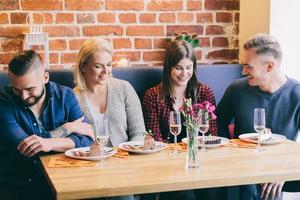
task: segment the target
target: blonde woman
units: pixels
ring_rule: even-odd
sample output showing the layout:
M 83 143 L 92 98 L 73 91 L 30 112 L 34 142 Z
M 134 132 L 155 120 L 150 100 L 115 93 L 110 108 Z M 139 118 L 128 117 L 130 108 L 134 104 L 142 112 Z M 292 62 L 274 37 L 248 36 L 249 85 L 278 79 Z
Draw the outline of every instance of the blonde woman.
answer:
M 105 117 L 108 121 L 109 134 L 110 138 L 109 142 L 109 146 L 116 146 L 121 143 L 130 140 L 144 140 L 145 129 L 140 101 L 134 89 L 127 81 L 118 79 L 112 77 L 112 65 L 113 49 L 109 41 L 102 39 L 88 39 L 83 42 L 80 49 L 77 62 L 75 69 L 75 81 L 76 85 L 74 91 L 81 107 L 86 116 L 92 125 L 95 126 L 95 120 Z

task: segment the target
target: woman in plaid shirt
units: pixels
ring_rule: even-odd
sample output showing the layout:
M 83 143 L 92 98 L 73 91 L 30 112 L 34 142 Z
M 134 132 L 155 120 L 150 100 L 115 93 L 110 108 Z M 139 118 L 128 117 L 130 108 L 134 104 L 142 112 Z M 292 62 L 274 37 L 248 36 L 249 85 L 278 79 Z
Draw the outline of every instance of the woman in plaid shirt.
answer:
M 151 129 L 154 135 L 155 140 L 169 143 L 174 141 L 173 135 L 169 132 L 169 115 L 170 111 L 178 110 L 183 104 L 183 98 L 192 98 L 193 104 L 208 101 L 214 105 L 215 105 L 215 100 L 213 92 L 208 86 L 198 82 L 196 75 L 197 65 L 193 47 L 188 43 L 184 41 L 177 41 L 177 40 L 170 43 L 166 50 L 163 72 L 163 79 L 160 84 L 148 90 L 145 94 L 143 101 L 143 105 L 144 117 L 147 130 Z M 216 135 L 217 133 L 217 129 L 216 120 L 210 120 L 210 124 L 209 133 Z M 182 126 L 182 132 L 177 136 L 179 141 L 186 136 L 185 126 Z
M 155 140 L 168 143 L 173 142 L 174 137 L 169 130 L 169 117 L 170 111 L 178 110 L 183 104 L 183 98 L 191 98 L 193 104 L 208 101 L 214 105 L 215 105 L 215 99 L 212 90 L 207 86 L 199 82 L 198 81 L 196 75 L 197 65 L 193 47 L 188 42 L 175 40 L 170 43 L 166 50 L 163 72 L 163 79 L 160 84 L 148 90 L 145 95 L 143 101 L 143 110 L 146 127 L 147 129 L 151 129 L 154 135 Z M 203 190 L 197 190 L 194 192 L 193 190 L 172 192 L 165 192 L 160 194 L 160 200 L 174 199 L 187 200 L 194 200 L 198 197 L 202 199 L 221 199 L 222 195 L 217 189 L 207 189 Z M 217 133 L 217 129 L 216 120 L 210 120 L 209 132 L 215 136 Z M 185 126 L 182 125 L 182 132 L 177 136 L 179 141 L 186 136 L 186 131 Z M 141 198 L 143 200 L 155 199 L 155 195 L 146 195 Z

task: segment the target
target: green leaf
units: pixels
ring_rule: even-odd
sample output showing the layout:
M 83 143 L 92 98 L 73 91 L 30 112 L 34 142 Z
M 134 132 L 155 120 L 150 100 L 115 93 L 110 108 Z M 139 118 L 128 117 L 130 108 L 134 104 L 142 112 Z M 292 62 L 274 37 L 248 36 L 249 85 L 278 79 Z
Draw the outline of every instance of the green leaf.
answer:
M 185 41 L 189 42 L 191 38 L 190 35 L 184 35 L 183 38 Z
M 198 39 L 194 39 L 189 42 L 193 48 L 198 47 L 200 42 L 199 41 Z

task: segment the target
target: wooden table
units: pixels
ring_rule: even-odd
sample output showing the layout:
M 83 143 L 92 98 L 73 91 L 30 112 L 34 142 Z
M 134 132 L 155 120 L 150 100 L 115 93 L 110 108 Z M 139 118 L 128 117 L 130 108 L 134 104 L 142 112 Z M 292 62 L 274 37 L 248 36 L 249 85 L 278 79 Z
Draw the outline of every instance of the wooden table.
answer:
M 176 157 L 169 155 L 169 150 L 164 150 L 158 153 L 145 155 L 131 155 L 125 159 L 111 157 L 105 160 L 104 166 L 72 168 L 48 168 L 47 165 L 50 157 L 57 155 L 45 156 L 41 158 L 43 168 L 51 186 L 53 191 L 58 199 L 72 199 L 113 196 L 168 191 L 225 186 L 229 186 L 277 181 L 300 180 L 300 144 L 291 141 L 287 141 L 277 145 L 267 146 L 263 146 L 264 151 L 258 153 L 253 149 L 227 147 L 223 147 L 216 149 L 210 149 L 206 152 L 200 154 L 200 159 L 201 165 L 199 169 L 185 169 L 185 161 L 186 153 L 180 153 Z

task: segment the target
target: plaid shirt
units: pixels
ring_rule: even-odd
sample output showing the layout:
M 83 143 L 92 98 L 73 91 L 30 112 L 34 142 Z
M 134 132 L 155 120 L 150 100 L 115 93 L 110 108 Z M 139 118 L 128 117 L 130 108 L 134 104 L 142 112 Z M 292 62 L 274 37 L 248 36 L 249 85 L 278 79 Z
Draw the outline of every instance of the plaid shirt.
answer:
M 165 98 L 163 101 L 161 98 L 161 84 L 149 89 L 146 93 L 143 100 L 143 110 L 146 128 L 146 130 L 151 129 L 154 135 L 155 140 L 160 141 L 167 142 L 172 142 L 171 139 L 172 135 L 169 130 L 169 113 L 174 110 L 171 98 Z M 213 92 L 209 87 L 203 84 L 199 83 L 197 93 L 197 102 L 200 103 L 206 100 L 215 105 L 215 100 Z M 209 132 L 214 135 L 217 135 L 217 125 L 216 120 L 210 120 Z M 185 138 L 186 133 L 178 135 Z M 184 126 L 182 131 L 185 132 Z

